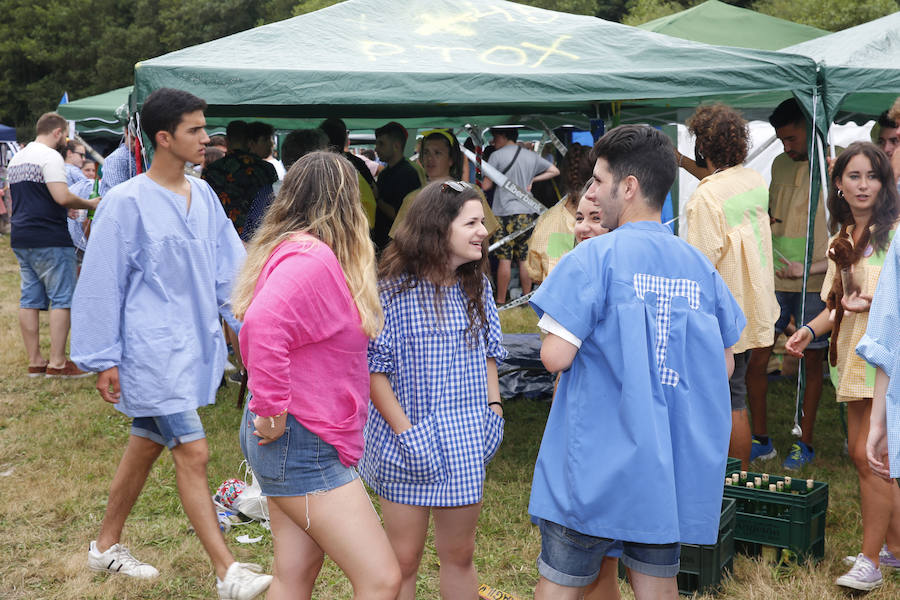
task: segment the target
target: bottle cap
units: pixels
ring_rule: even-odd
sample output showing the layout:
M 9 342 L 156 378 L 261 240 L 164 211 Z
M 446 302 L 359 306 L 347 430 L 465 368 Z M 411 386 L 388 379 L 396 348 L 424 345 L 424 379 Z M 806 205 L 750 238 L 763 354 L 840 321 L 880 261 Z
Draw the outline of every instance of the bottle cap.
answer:
M 754 486 L 753 482 L 749 482 L 749 480 L 746 484 L 746 487 L 749 488 L 754 488 Z
M 812 490 L 814 487 L 814 480 L 812 479 L 807 479 L 807 483 L 806 481 L 808 491 L 809 490 Z

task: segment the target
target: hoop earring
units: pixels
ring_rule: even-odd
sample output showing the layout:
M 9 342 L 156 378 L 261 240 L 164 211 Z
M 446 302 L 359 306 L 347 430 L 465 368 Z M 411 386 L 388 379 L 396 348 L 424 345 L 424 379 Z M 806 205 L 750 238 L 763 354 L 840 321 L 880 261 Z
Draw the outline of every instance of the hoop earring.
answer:
M 843 201 L 844 197 L 842 190 L 838 189 L 837 194 L 838 198 L 842 199 Z

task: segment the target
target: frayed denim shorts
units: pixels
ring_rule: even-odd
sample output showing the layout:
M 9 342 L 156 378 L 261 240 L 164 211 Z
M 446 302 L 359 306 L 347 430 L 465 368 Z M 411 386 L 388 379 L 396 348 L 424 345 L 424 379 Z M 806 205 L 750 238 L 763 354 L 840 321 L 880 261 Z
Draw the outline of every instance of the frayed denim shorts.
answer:
M 355 467 L 347 467 L 340 462 L 337 450 L 305 427 L 290 414 L 286 415 L 287 421 L 284 434 L 277 440 L 265 445 L 259 445 L 260 438 L 253 434 L 253 421 L 256 416 L 249 408 L 249 397 L 243 413 L 240 435 L 241 449 L 259 483 L 264 496 L 286 497 L 299 496 L 326 491 L 342 486 L 359 477 Z

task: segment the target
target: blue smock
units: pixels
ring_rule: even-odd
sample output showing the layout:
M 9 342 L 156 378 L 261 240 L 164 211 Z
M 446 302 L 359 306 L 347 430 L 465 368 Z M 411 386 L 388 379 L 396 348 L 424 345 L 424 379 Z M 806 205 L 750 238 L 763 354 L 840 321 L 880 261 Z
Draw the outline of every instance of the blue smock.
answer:
M 583 342 L 570 368 L 562 374 L 543 437 L 535 469 L 529 511 L 533 518 L 546 519 L 588 535 L 641 543 L 662 544 L 675 542 L 709 544 L 716 543 L 731 423 L 730 395 L 724 350 L 736 343 L 745 324 L 743 313 L 712 264 L 704 256 L 657 221 L 625 224 L 611 233 L 581 243 L 558 264 L 530 302 L 540 317 L 546 313 Z
M 895 235 L 884 261 L 869 313 L 866 331 L 856 348 L 857 354 L 872 365 L 883 370 L 890 378 L 886 396 L 886 425 L 890 472 L 891 477 L 900 478 L 900 337 L 897 332 L 900 331 L 900 307 L 897 302 L 900 297 L 900 236 Z
M 218 317 L 221 313 L 237 331 L 239 327 L 231 313 L 229 299 L 232 282 L 245 257 L 244 247 L 214 192 L 205 181 L 190 176 L 191 204 L 188 212 L 186 198 L 162 187 L 143 173 L 115 187 L 103 198 L 96 213 L 72 304 L 71 358 L 83 369 L 97 372 L 118 366 L 122 397 L 116 408 L 130 417 L 157 416 L 177 413 L 213 403 L 224 367 L 225 343 Z

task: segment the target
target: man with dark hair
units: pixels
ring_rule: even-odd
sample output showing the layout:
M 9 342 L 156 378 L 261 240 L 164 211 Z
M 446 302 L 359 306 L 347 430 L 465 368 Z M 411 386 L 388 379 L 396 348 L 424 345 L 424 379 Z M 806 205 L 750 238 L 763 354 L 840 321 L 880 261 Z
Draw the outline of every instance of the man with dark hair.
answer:
M 279 181 L 283 179 L 285 173 L 285 169 L 282 163 L 273 157 L 274 145 L 274 127 L 266 123 L 257 121 L 249 124 L 248 129 L 248 142 L 247 147 L 251 153 L 261 158 L 273 166 Z M 276 188 L 281 186 L 275 183 Z M 273 189 L 276 193 L 278 189 Z
M 318 128 L 324 131 L 329 140 L 329 150 L 341 154 L 350 161 L 358 173 L 361 201 L 368 220 L 370 231 L 375 227 L 376 217 L 376 208 L 378 201 L 378 188 L 370 170 L 364 161 L 349 151 L 349 133 L 343 120 L 333 117 L 324 120 Z
M 871 132 L 872 141 L 882 149 L 887 154 L 889 158 L 892 158 L 896 149 L 900 146 L 900 129 L 897 122 L 890 118 L 887 110 L 880 114 Z
M 7 169 L 7 179 L 12 200 L 10 244 L 20 266 L 21 288 L 19 323 L 29 362 L 28 377 L 83 377 L 88 375 L 66 358 L 65 348 L 70 326 L 70 309 L 76 281 L 76 255 L 67 225 L 67 209 L 96 208 L 99 199 L 85 200 L 75 195 L 68 189 L 65 165 L 61 152 L 66 148 L 67 121 L 56 113 L 46 113 L 37 120 L 36 138 L 12 158 Z M 39 312 L 49 310 L 50 356 L 46 360 L 40 351 Z
M 375 130 L 375 150 L 380 160 L 386 163 L 386 167 L 380 173 L 377 180 L 379 197 L 374 234 L 375 246 L 384 247 L 390 240 L 389 232 L 402 203 L 407 194 L 424 185 L 424 180 L 404 155 L 404 151 L 408 136 L 407 130 L 399 123 L 392 121 Z
M 580 599 L 583 586 L 598 585 L 602 590 L 615 589 L 615 572 L 603 558 L 610 552 L 621 552 L 637 599 L 677 598 L 680 543 L 713 544 L 717 540 L 730 427 L 728 378 L 733 367 L 732 347 L 744 328 L 744 316 L 718 273 L 703 254 L 673 234 L 660 221 L 661 208 L 677 171 L 671 141 L 652 127 L 627 125 L 611 129 L 594 147 L 593 181 L 585 196 L 602 209 L 603 225 L 612 232 L 581 243 L 563 257 L 531 300 L 546 334 L 540 358 L 550 372 L 562 372 L 535 466 L 529 513 L 540 528 L 542 540 L 535 600 Z
M 530 190 L 533 182 L 549 180 L 559 174 L 558 168 L 535 152 L 520 147 L 517 143 L 518 129 L 511 127 L 492 127 L 490 131 L 495 149 L 488 159 L 489 164 L 502 172 L 521 189 Z M 497 249 L 495 255 L 498 260 L 496 287 L 495 291 L 497 305 L 505 302 L 511 275 L 512 261 L 517 261 L 523 295 L 531 292 L 531 279 L 527 269 L 527 235 L 522 235 Z M 493 243 L 514 232 L 529 226 L 538 213 L 533 208 L 517 199 L 511 192 L 498 187 L 494 193 L 492 211 L 500 219 L 501 227 L 495 232 L 491 242 Z M 485 177 L 483 184 L 485 190 L 493 189 L 493 182 Z
M 324 132 L 320 129 L 299 129 L 292 131 L 286 136 L 282 145 L 281 155 L 285 168 L 288 169 L 301 157 L 311 152 L 318 151 L 325 151 L 328 147 L 328 139 Z
M 781 313 L 774 327 L 774 338 L 786 330 L 793 316 L 795 327 L 801 327 L 801 309 L 807 322 L 826 308 L 819 295 L 827 268 L 826 254 L 828 235 L 822 194 L 818 199 L 813 236 L 814 246 L 806 289 L 802 290 L 807 243 L 809 188 L 809 167 L 806 119 L 797 101 L 792 98 L 781 103 L 773 112 L 769 119 L 784 147 L 784 152 L 773 161 L 769 193 L 769 207 L 775 275 L 775 291 Z M 794 443 L 782 466 L 787 469 L 798 469 L 814 459 L 813 428 L 823 385 L 825 351 L 828 346 L 828 334 L 816 338 L 806 349 L 806 385 L 801 423 L 802 438 Z M 778 454 L 767 432 L 767 367 L 773 346 L 754 349 L 748 363 L 746 379 L 753 435 L 750 461 L 774 458 Z
M 185 163 L 201 163 L 208 138 L 205 132 L 204 101 L 187 92 L 163 87 L 149 95 L 142 108 L 142 128 L 156 150 L 149 170 L 112 189 L 97 214 L 74 300 L 73 357 L 85 369 L 98 372 L 97 388 L 102 398 L 133 419 L 128 443 L 113 480 L 99 536 L 89 546 L 88 569 L 151 579 L 159 574 L 155 568 L 134 558 L 119 542 L 124 524 L 155 462 L 165 447 L 171 449 L 182 506 L 215 568 L 219 598 L 251 600 L 267 588 L 271 579 L 234 560 L 220 531 L 207 484 L 208 445 L 197 408 L 213 403 L 224 364 L 225 343 L 219 328 L 219 316 L 240 329 L 229 308 L 230 287 L 245 256 L 244 248 L 211 188 L 202 180 L 184 175 Z
M 227 137 L 228 151 L 224 157 L 207 165 L 201 177 L 207 181 L 214 190 L 242 240 L 249 241 L 259 224 L 261 218 L 273 197 L 273 185 L 278 179 L 275 168 L 262 157 L 252 152 L 250 148 L 250 127 L 243 121 L 231 121 L 227 127 Z M 250 218 L 251 212 L 256 218 Z

